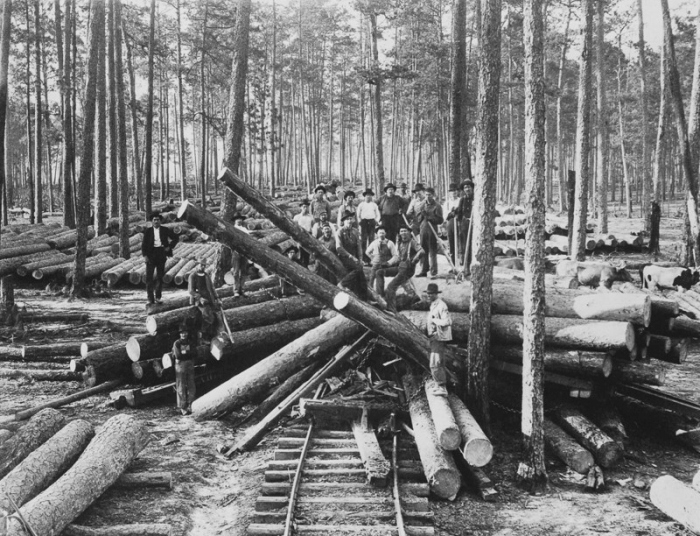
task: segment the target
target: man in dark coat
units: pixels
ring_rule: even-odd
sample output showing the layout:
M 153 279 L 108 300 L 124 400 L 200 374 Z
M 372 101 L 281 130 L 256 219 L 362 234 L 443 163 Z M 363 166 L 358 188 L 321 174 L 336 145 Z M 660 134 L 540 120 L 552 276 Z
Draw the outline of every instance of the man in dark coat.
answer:
M 142 254 L 146 260 L 146 283 L 148 299 L 148 304 L 161 303 L 162 289 L 162 282 L 165 271 L 165 265 L 167 258 L 173 256 L 173 248 L 177 243 L 177 239 L 173 232 L 168 228 L 161 226 L 162 220 L 160 213 L 152 213 L 152 227 L 145 230 L 141 248 Z

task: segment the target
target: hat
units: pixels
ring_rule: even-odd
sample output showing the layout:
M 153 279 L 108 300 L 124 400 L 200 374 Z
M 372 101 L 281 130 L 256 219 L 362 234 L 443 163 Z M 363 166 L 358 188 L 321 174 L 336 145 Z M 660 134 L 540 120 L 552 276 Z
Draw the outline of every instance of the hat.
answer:
M 467 186 L 469 186 L 473 187 L 473 183 L 472 180 L 468 179 L 461 183 L 461 188 L 463 188 Z
M 237 213 L 232 217 L 233 221 L 239 220 L 243 220 L 247 219 L 246 216 L 241 213 Z
M 425 190 L 424 186 L 420 183 L 416 183 L 418 184 L 415 184 L 412 191 L 415 193 L 416 192 L 424 191 Z
M 459 191 L 460 188 L 459 187 L 456 183 L 451 183 L 448 188 L 448 191 L 452 192 L 453 191 Z
M 365 196 L 369 195 L 373 196 L 375 195 L 371 188 L 369 188 L 365 190 L 362 195 Z
M 327 192 L 326 187 L 322 184 L 320 184 L 314 189 L 314 193 L 321 191 L 325 194 Z
M 435 283 L 429 283 L 426 289 L 426 293 L 430 294 L 434 294 L 443 293 L 439 289 L 437 284 Z
M 179 324 L 179 331 L 180 333 L 184 332 L 188 332 L 189 334 L 189 326 L 187 322 L 185 321 L 184 321 Z
M 327 211 L 324 210 L 319 213 L 319 218 L 324 215 L 327 217 L 329 216 Z
M 344 192 L 344 199 L 346 199 L 349 197 L 356 197 L 356 195 L 354 191 L 350 190 Z
M 309 206 L 310 204 L 309 200 L 307 199 L 305 199 L 301 201 L 301 205 L 303 206 L 306 205 L 304 206 Z
M 299 252 L 299 248 L 295 245 L 291 244 L 293 245 L 288 246 L 282 253 L 286 255 L 289 251 L 294 250 L 295 252 Z
M 430 193 L 435 194 L 435 189 L 433 187 L 429 187 L 425 189 L 426 194 L 427 193 Z
M 356 214 L 352 212 L 345 212 L 342 217 L 341 220 L 344 221 L 348 219 L 354 219 L 356 218 Z
M 408 186 L 407 185 L 405 182 L 402 182 L 399 186 L 399 188 L 403 189 L 407 189 Z
M 396 190 L 396 186 L 392 183 L 388 183 L 384 188 L 384 192 L 391 188 L 395 190 Z
M 162 220 L 162 216 L 160 212 L 158 211 L 153 211 L 150 218 L 152 220 L 158 218 L 156 219 Z

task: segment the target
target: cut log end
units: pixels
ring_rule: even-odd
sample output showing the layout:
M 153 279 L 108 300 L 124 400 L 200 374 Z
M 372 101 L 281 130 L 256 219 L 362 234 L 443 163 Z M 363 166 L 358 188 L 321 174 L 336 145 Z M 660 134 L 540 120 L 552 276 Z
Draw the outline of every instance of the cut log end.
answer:
M 462 455 L 469 465 L 477 467 L 482 467 L 491 461 L 493 454 L 493 447 L 490 441 L 485 438 L 474 438 L 467 441 L 462 449 Z
M 152 335 L 156 335 L 158 326 L 157 325 L 157 320 L 152 315 L 148 315 L 146 319 L 146 329 L 148 333 Z
M 445 468 L 439 468 L 431 476 L 430 483 L 431 491 L 440 497 L 444 498 L 451 501 L 455 499 L 458 492 L 461 486 L 461 479 L 458 472 Z
M 636 340 L 634 327 L 632 323 L 627 323 L 625 338 L 627 347 L 630 352 L 634 351 L 636 344 Z M 648 321 L 647 324 L 648 326 Z
M 126 351 L 128 355 L 132 362 L 135 362 L 139 361 L 141 355 L 140 346 L 138 339 L 134 336 L 129 338 L 126 344 Z
M 340 311 L 346 308 L 350 301 L 350 296 L 344 292 L 340 292 L 335 296 L 333 300 L 333 304 L 334 308 Z
M 163 369 L 168 369 L 172 367 L 173 365 L 173 361 L 172 357 L 170 353 L 165 353 L 162 358 L 161 362 Z

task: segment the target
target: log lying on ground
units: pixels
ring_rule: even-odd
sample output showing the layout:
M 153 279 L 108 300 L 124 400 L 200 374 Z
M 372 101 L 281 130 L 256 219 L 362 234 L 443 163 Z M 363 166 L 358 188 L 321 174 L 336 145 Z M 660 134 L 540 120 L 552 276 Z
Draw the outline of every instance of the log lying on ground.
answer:
M 22 359 L 26 361 L 65 362 L 70 362 L 64 357 L 76 357 L 80 355 L 82 343 L 71 342 L 57 343 L 42 345 L 22 346 Z
M 31 274 L 36 269 L 54 265 L 62 264 L 73 261 L 73 257 L 60 252 L 55 252 L 55 254 L 42 259 L 27 263 L 20 266 L 16 269 L 17 275 L 23 277 Z
M 662 363 L 656 362 L 634 362 L 615 359 L 613 361 L 613 372 L 611 377 L 621 382 L 662 386 L 665 382 L 665 367 Z
M 600 352 L 591 352 L 553 348 L 547 348 L 544 357 L 545 370 L 571 376 L 587 378 L 600 379 L 609 377 L 613 369 L 613 360 L 609 354 Z M 492 346 L 491 355 L 495 358 L 514 363 L 522 364 L 523 354 L 521 347 L 507 346 Z
M 3 478 L 33 451 L 40 446 L 63 427 L 65 423 L 65 419 L 61 413 L 53 409 L 44 409 L 36 415 L 10 438 L 0 446 L 0 478 Z
M 559 425 L 592 453 L 598 464 L 605 468 L 610 468 L 615 466 L 622 458 L 623 452 L 619 445 L 612 439 L 578 411 L 570 407 L 563 407 L 558 409 L 555 413 Z
M 79 381 L 83 378 L 80 374 L 67 370 L 35 369 L 0 368 L 0 378 L 25 378 L 37 381 Z
M 22 347 L 17 346 L 3 345 L 0 349 L 0 361 L 16 361 L 22 359 Z
M 148 334 L 131 336 L 127 341 L 125 349 L 127 355 L 133 363 L 142 359 L 150 359 L 158 357 L 162 357 L 163 353 L 171 349 L 175 341 L 179 337 L 177 324 L 173 330 L 162 330 L 156 334 Z
M 85 366 L 85 371 L 83 374 L 83 379 L 87 387 L 93 387 L 107 381 L 130 377 L 131 371 L 131 361 L 127 353 L 124 343 L 119 343 L 96 350 L 88 353 L 87 357 L 79 361 Z M 70 367 L 75 368 L 73 361 Z
M 121 475 L 115 483 L 113 487 L 123 489 L 138 489 L 151 488 L 166 489 L 170 490 L 173 486 L 172 472 L 140 472 L 138 473 L 126 473 Z
M 45 323 L 54 322 L 58 323 L 81 322 L 83 323 L 89 320 L 89 313 L 49 312 L 27 312 L 21 314 L 23 322 L 36 323 Z
M 700 492 L 687 485 L 670 475 L 663 475 L 655 480 L 650 487 L 649 495 L 652 503 L 664 513 L 676 521 L 682 524 L 695 533 L 700 533 L 700 500 Z
M 677 336 L 686 336 L 696 338 L 700 337 L 700 321 L 691 319 L 686 316 L 681 315 L 673 319 L 674 321 L 670 328 L 670 334 Z
M 446 450 L 456 450 L 461 444 L 462 437 L 447 397 L 435 394 L 437 384 L 431 377 L 424 382 L 424 388 L 437 438 L 441 447 Z
M 460 450 L 464 459 L 470 466 L 477 467 L 482 467 L 491 461 L 493 454 L 493 446 L 462 400 L 452 393 L 448 395 L 450 407 L 460 431 L 461 439 L 461 443 Z
M 613 407 L 605 407 L 598 410 L 594 419 L 601 429 L 604 432 L 614 440 L 624 449 L 628 441 L 628 436 L 620 415 L 618 411 Z
M 426 478 L 432 492 L 438 496 L 450 500 L 454 500 L 461 486 L 461 475 L 450 452 L 444 451 L 440 446 L 433 423 L 428 403 L 422 388 L 422 383 L 418 377 L 407 373 L 402 379 L 403 384 L 409 404 L 409 408 L 416 444 Z
M 255 409 L 249 417 L 249 420 L 257 421 L 261 419 L 275 408 L 281 402 L 312 376 L 318 367 L 318 363 L 312 363 L 303 369 L 292 375 L 281 383 L 261 404 L 257 405 Z
M 113 484 L 148 442 L 148 435 L 143 424 L 130 416 L 122 414 L 110 418 L 99 430 L 75 464 L 54 483 L 20 509 L 23 518 L 34 530 L 37 534 L 59 534 Z M 14 514 L 8 519 L 7 536 L 21 536 L 25 534 L 22 523 Z
M 570 389 L 570 394 L 577 392 L 576 398 L 589 398 L 595 386 L 593 380 L 568 376 L 553 372 L 545 371 L 544 376 L 545 382 Z M 522 365 L 497 359 L 492 354 L 489 364 L 491 370 L 520 376 L 524 373 Z
M 577 472 L 583 474 L 587 474 L 588 470 L 594 465 L 594 459 L 591 453 L 581 446 L 562 429 L 550 420 L 545 418 L 543 425 L 545 443 L 568 467 Z
M 341 290 L 282 255 L 260 244 L 256 240 L 232 225 L 217 218 L 212 214 L 185 201 L 181 206 L 178 216 L 185 219 L 190 223 L 269 270 L 278 274 L 316 298 L 325 305 L 333 307 L 345 315 L 392 342 L 406 356 L 425 369 L 429 367 L 430 340 L 407 321 L 381 311 Z M 450 349 L 446 357 L 446 361 L 450 366 L 455 359 Z
M 80 344 L 80 350 L 78 355 L 82 358 L 86 358 L 89 352 L 110 346 L 114 344 L 114 341 L 105 340 L 103 341 L 85 341 Z
M 347 341 L 351 340 L 361 333 L 362 327 L 349 319 L 339 316 L 310 331 L 301 337 L 199 398 L 192 405 L 193 416 L 197 420 L 213 418 L 231 411 L 267 391 L 271 386 L 279 384 L 279 378 L 285 378 L 308 365 L 313 361 L 325 358 Z
M 94 430 L 91 424 L 83 420 L 75 420 L 65 426 L 29 455 L 6 476 L 0 482 L 0 515 L 8 515 L 15 510 L 8 496 L 18 506 L 22 506 L 45 489 L 71 466 L 78 458 L 94 435 Z
M 122 383 L 120 379 L 107 382 L 92 388 L 85 389 L 64 397 L 52 400 L 18 412 L 13 415 L 14 420 L 19 421 L 27 419 L 38 413 L 46 408 L 57 408 L 102 392 L 108 391 L 116 387 Z
M 2 277 L 15 273 L 16 269 L 24 264 L 38 261 L 55 255 L 55 252 L 51 250 L 45 250 L 40 252 L 19 255 L 6 258 L 0 260 L 0 277 Z
M 688 347 L 688 338 L 674 338 L 653 334 L 646 334 L 645 339 L 646 339 L 647 357 L 677 364 L 683 363 L 687 359 Z
M 69 525 L 62 533 L 63 536 L 171 536 L 173 533 L 173 528 L 170 524 L 156 523 L 137 523 L 139 524 L 116 525 L 111 525 L 107 527 L 91 527 L 73 524 Z

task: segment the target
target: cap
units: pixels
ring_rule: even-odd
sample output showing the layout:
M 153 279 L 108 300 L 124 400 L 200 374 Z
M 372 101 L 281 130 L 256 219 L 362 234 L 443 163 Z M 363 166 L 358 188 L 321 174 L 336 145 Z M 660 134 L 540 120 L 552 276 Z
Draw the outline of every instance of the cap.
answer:
M 150 219 L 152 220 L 158 218 L 156 219 L 162 220 L 162 216 L 160 212 L 159 211 L 155 211 L 151 213 L 151 215 Z
M 472 180 L 468 179 L 461 183 L 461 188 L 463 188 L 467 186 L 469 186 L 473 187 L 473 183 Z
M 348 219 L 355 219 L 356 215 L 355 213 L 351 212 L 345 212 L 342 217 L 342 221 L 344 221 Z
M 413 188 L 413 190 L 411 190 L 415 193 L 416 192 L 424 191 L 425 189 L 424 187 L 421 183 L 417 183 Z
M 435 194 L 435 189 L 433 187 L 429 187 L 425 189 L 426 194 L 427 193 L 430 193 Z

